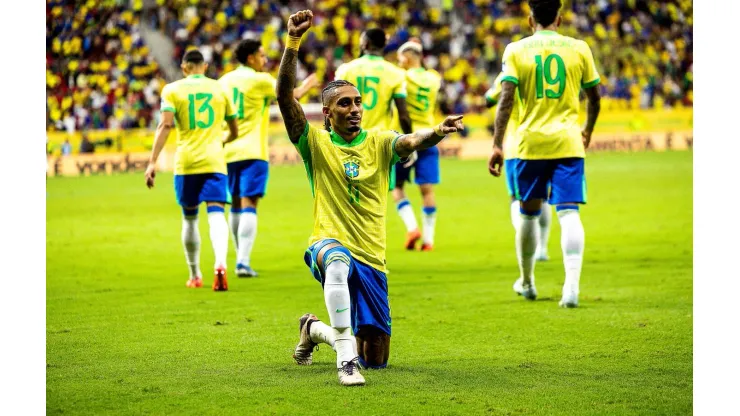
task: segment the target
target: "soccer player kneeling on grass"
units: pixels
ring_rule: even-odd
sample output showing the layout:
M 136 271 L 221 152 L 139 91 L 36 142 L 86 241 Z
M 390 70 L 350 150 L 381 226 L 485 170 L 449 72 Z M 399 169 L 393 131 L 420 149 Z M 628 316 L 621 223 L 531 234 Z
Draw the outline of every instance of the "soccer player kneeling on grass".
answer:
M 183 210 L 182 240 L 190 273 L 186 286 L 192 288 L 202 287 L 202 276 L 199 265 L 200 247 L 200 237 L 198 229 L 198 206 L 206 201 L 211 240 L 215 256 L 215 277 L 212 289 L 216 291 L 227 291 L 226 262 L 229 234 L 224 212 L 224 204 L 228 202 L 226 166 L 223 146 L 238 137 L 237 115 L 228 97 L 218 82 L 204 76 L 207 66 L 200 51 L 192 50 L 185 53 L 181 67 L 186 78 L 166 85 L 162 92 L 162 120 L 157 128 L 153 149 L 145 175 L 148 188 L 154 187 L 157 161 L 176 119 L 177 134 L 177 147 L 175 157 L 175 187 L 176 197 Z M 226 120 L 229 128 L 229 135 L 224 140 L 221 125 L 221 120 Z
M 386 208 L 392 165 L 416 151 L 434 146 L 448 134 L 462 130 L 462 116 L 451 116 L 435 127 L 406 135 L 383 129 L 363 129 L 361 125 L 363 112 L 362 99 L 357 88 L 348 81 L 339 80 L 331 82 L 322 92 L 323 112 L 325 119 L 325 130 L 315 128 L 307 122 L 302 108 L 293 96 L 297 67 L 297 54 L 301 37 L 312 25 L 312 11 L 302 11 L 290 16 L 288 23 L 289 38 L 279 69 L 277 84 L 277 99 L 289 137 L 297 148 L 304 162 L 314 197 L 314 229 L 304 258 L 313 275 L 323 285 L 325 302 L 330 320 L 330 327 L 310 313 L 300 317 L 300 341 L 295 350 L 294 357 L 297 364 L 311 365 L 313 348 L 319 343 L 326 343 L 335 350 L 339 382 L 343 385 L 363 385 L 365 381 L 359 370 L 359 365 L 368 368 L 384 368 L 388 362 L 391 330 L 391 322 L 385 266 L 386 224 Z
M 534 280 L 534 264 L 538 237 L 536 227 L 544 199 L 548 199 L 548 183 L 551 187 L 550 202 L 555 205 L 562 232 L 561 243 L 565 272 L 565 279 L 560 307 L 578 307 L 579 286 L 585 241 L 585 235 L 579 212 L 579 205 L 586 203 L 585 154 L 600 110 L 599 77 L 591 50 L 586 42 L 561 35 L 556 32 L 561 22 L 561 0 L 528 0 L 531 11 L 529 22 L 535 34 L 507 45 L 502 60 L 501 97 L 496 114 L 493 152 L 489 161 L 489 171 L 495 176 L 500 176 L 504 157 L 502 144 L 517 94 L 519 98 L 518 157 L 515 163 L 514 188 L 515 196 L 520 202 L 521 223 L 516 231 L 517 252 L 521 275 L 514 286 L 516 291 L 529 300 L 537 298 Z M 579 92 L 583 88 L 588 98 L 586 126 L 581 130 L 579 124 Z

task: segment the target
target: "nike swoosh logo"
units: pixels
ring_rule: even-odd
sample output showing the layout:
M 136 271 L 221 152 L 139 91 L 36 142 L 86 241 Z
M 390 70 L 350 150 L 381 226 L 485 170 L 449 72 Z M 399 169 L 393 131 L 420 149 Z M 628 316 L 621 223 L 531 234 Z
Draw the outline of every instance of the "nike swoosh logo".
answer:
M 343 312 L 348 310 L 350 308 L 345 308 L 343 309 L 336 309 L 336 312 L 339 313 Z

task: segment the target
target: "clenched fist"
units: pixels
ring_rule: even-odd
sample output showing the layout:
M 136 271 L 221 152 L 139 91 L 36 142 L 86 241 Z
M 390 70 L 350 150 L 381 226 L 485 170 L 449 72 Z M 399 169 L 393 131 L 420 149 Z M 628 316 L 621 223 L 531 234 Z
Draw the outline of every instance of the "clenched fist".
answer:
M 290 16 L 288 22 L 288 32 L 289 36 L 294 37 L 300 37 L 311 27 L 312 23 L 313 15 L 312 11 L 308 10 L 304 10 L 296 13 Z

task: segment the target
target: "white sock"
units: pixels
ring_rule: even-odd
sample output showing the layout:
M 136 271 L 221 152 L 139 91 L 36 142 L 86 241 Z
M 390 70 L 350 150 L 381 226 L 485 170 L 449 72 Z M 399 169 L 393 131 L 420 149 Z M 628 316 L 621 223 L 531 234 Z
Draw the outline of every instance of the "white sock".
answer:
M 198 216 L 191 216 L 189 217 L 183 217 L 182 227 L 182 231 L 181 235 L 187 263 L 189 268 L 190 278 L 202 277 L 199 266 L 200 247 L 201 243 L 198 226 Z
M 334 348 L 337 353 L 337 368 L 341 367 L 343 362 L 349 361 L 355 357 L 353 344 L 354 340 L 351 331 L 351 304 L 348 283 L 349 265 L 342 261 L 336 260 L 328 264 L 325 269 L 325 277 L 324 288 L 325 302 L 329 315 L 334 337 Z
M 537 250 L 537 256 L 547 255 L 548 251 L 548 245 L 549 239 L 552 214 L 551 206 L 547 203 L 543 201 L 541 214 L 539 218 L 538 224 L 539 228 L 539 238 Z
M 257 233 L 257 216 L 256 212 L 249 211 L 247 212 L 242 212 L 241 215 L 238 233 L 238 239 L 239 239 L 237 255 L 237 264 L 246 266 L 250 266 L 251 254 Z
M 320 321 L 315 321 L 311 323 L 310 331 L 309 335 L 311 340 L 316 343 L 323 343 L 328 345 L 334 348 L 335 341 L 333 328 Z
M 535 255 L 537 244 L 537 224 L 538 218 L 535 216 L 520 214 L 521 221 L 520 226 L 516 233 L 516 239 L 517 251 L 521 275 L 525 284 L 529 283 L 534 284 L 534 273 Z
M 229 227 L 237 256 L 238 258 L 238 233 L 241 215 L 241 212 L 230 211 L 229 216 Z
M 397 209 L 398 213 L 402 219 L 407 229 L 407 233 L 418 229 L 418 227 L 414 213 L 410 203 L 407 198 L 402 200 L 397 203 Z
M 564 287 L 574 291 L 577 295 L 579 292 L 579 284 L 582 267 L 585 242 L 585 234 L 578 210 L 572 209 L 566 209 L 557 212 L 561 228 L 561 246 L 563 254 L 564 267 L 565 271 L 565 283 Z
M 521 222 L 520 215 L 520 203 L 518 200 L 514 200 L 511 202 L 510 209 L 511 223 L 515 230 L 517 230 L 518 229 Z
M 215 258 L 215 263 L 214 268 L 218 268 L 221 267 L 226 268 L 226 260 L 228 248 L 228 244 L 229 232 L 223 209 L 221 208 L 209 207 L 208 217 L 210 236 Z
M 423 240 L 422 240 L 424 244 L 433 245 L 434 239 L 436 219 L 436 207 L 424 207 L 422 211 L 423 223 Z

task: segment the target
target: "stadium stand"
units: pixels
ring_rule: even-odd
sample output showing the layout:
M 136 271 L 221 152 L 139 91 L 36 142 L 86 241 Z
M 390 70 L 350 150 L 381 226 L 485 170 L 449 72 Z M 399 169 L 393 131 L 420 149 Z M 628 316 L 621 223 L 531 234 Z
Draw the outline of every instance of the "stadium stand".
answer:
M 313 71 L 325 83 L 333 79 L 335 70 L 340 64 L 357 56 L 360 32 L 365 28 L 382 27 L 389 34 L 388 59 L 393 59 L 395 49 L 411 37 L 419 37 L 425 48 L 425 65 L 440 72 L 444 78 L 440 101 L 441 113 L 483 112 L 485 108 L 483 96 L 500 69 L 500 59 L 506 44 L 529 34 L 527 3 L 520 0 L 438 0 L 394 1 L 324 0 L 314 1 L 236 0 L 216 1 L 194 0 L 157 0 L 149 10 L 140 3 L 132 10 L 126 1 L 90 1 L 76 9 L 71 1 L 47 1 L 47 126 L 62 131 L 75 122 L 75 128 L 127 128 L 151 126 L 155 121 L 159 92 L 166 81 L 139 34 L 138 20 L 166 34 L 175 44 L 172 62 L 163 64 L 176 65 L 187 47 L 198 47 L 210 62 L 209 76 L 218 77 L 236 65 L 231 48 L 242 38 L 261 38 L 269 58 L 268 69 L 275 76 L 283 47 L 287 18 L 292 11 L 309 6 L 315 13 L 314 27 L 301 48 L 299 79 Z M 573 0 L 565 2 L 563 33 L 584 38 L 592 48 L 602 76 L 603 110 L 691 106 L 693 102 L 693 13 L 691 0 Z M 302 102 L 318 102 L 318 89 L 308 94 Z

